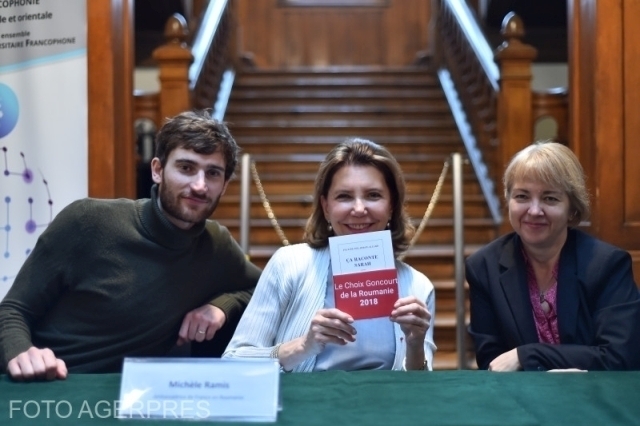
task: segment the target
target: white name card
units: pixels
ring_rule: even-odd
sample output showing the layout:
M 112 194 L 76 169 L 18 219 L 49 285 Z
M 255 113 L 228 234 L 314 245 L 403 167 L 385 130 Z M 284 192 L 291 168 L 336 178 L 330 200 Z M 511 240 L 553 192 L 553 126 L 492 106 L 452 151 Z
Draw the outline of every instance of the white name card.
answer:
M 280 370 L 278 363 L 272 359 L 157 358 L 125 358 L 123 367 L 117 417 L 123 419 L 163 419 L 275 422 L 277 417 Z

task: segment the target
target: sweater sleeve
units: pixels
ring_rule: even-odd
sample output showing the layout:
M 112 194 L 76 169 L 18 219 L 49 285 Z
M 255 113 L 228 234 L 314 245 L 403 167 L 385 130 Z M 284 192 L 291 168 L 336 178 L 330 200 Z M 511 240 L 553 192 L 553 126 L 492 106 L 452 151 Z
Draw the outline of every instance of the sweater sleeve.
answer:
M 433 367 L 433 363 L 434 353 L 436 352 L 437 348 L 433 337 L 435 325 L 436 315 L 435 291 L 432 285 L 428 292 L 427 300 L 425 301 L 427 309 L 431 315 L 430 326 L 426 333 L 424 345 L 425 356 L 427 363 L 427 369 L 432 371 Z
M 31 325 L 46 314 L 66 290 L 71 269 L 75 263 L 81 261 L 75 254 L 78 247 L 82 250 L 81 241 L 81 204 L 75 202 L 60 212 L 39 238 L 34 248 L 23 265 L 7 294 L 0 304 L 0 361 L 5 369 L 10 360 L 33 345 L 31 339 Z
M 276 335 L 282 321 L 287 302 L 286 291 L 286 255 L 281 248 L 272 257 L 266 266 L 259 281 L 254 294 L 223 356 L 228 358 L 257 357 L 268 358 L 275 344 Z
M 232 237 L 226 228 L 220 227 L 218 235 L 216 237 L 219 241 L 219 253 L 221 268 L 221 276 L 217 278 L 223 287 L 223 292 L 210 301 L 210 304 L 219 308 L 225 313 L 228 322 L 237 323 L 245 310 L 252 296 L 261 273 L 259 268 L 249 261 L 238 244 Z

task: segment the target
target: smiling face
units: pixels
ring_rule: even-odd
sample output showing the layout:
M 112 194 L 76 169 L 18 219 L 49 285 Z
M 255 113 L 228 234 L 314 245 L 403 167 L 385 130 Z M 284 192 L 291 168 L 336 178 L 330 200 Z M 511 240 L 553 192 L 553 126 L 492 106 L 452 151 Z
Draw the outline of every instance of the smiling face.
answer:
M 541 183 L 528 180 L 517 180 L 510 191 L 508 202 L 510 223 L 515 231 L 521 237 L 526 249 L 533 250 L 560 250 L 566 240 L 569 221 L 570 204 L 568 195 L 562 190 Z
M 194 224 L 206 220 L 213 212 L 217 206 L 219 199 L 226 189 L 228 183 L 225 179 L 225 162 L 222 153 L 216 152 L 209 154 L 199 154 L 191 150 L 176 147 L 169 155 L 164 169 L 157 157 L 152 160 L 152 177 L 155 183 L 159 183 L 159 199 L 161 208 L 171 222 L 178 227 L 185 230 L 191 228 Z
M 330 222 L 336 236 L 384 230 L 392 214 L 392 204 L 391 195 L 382 173 L 373 166 L 360 166 L 346 165 L 338 170 L 334 175 L 326 197 L 321 196 L 321 202 L 326 220 Z

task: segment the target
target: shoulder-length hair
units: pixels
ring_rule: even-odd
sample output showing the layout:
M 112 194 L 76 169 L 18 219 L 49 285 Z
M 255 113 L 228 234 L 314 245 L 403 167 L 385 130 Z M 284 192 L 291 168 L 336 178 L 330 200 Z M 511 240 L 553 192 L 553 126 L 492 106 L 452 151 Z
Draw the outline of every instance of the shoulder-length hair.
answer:
M 508 203 L 513 186 L 516 181 L 531 180 L 563 190 L 567 195 L 570 201 L 569 226 L 576 226 L 582 221 L 588 219 L 590 212 L 589 194 L 586 188 L 584 171 L 579 161 L 573 152 L 567 146 L 554 142 L 537 142 L 520 151 L 512 158 L 505 171 L 503 178 L 505 197 Z
M 397 161 L 384 147 L 371 141 L 358 138 L 352 138 L 344 141 L 332 149 L 322 163 L 316 176 L 312 212 L 307 222 L 303 238 L 311 247 L 319 248 L 328 246 L 328 238 L 333 234 L 328 228 L 321 202 L 321 197 L 327 197 L 333 178 L 337 171 L 346 166 L 372 166 L 381 172 L 389 189 L 392 200 L 392 214 L 389 223 L 394 253 L 397 256 L 408 249 L 410 240 L 415 230 L 405 210 L 404 205 L 406 187 L 402 171 Z

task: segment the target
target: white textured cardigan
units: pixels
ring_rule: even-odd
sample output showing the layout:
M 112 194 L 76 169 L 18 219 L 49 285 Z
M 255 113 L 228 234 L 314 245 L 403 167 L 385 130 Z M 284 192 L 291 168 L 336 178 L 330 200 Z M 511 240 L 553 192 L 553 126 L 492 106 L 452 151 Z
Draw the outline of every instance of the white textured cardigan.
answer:
M 223 356 L 229 358 L 249 357 L 258 358 L 269 358 L 275 345 L 306 335 L 308 331 L 313 317 L 324 305 L 330 260 L 329 248 L 314 249 L 305 244 L 280 247 L 272 257 L 263 271 L 254 293 Z M 414 296 L 420 300 L 424 301 L 431 316 L 430 326 L 425 337 L 424 348 L 428 369 L 432 369 L 433 354 L 436 349 L 433 339 L 433 325 L 435 321 L 435 298 L 434 287 L 427 277 L 404 263 L 396 261 L 399 287 L 399 297 Z M 403 332 L 398 324 L 394 323 L 395 344 L 396 348 L 393 370 L 404 370 L 406 344 Z M 312 356 L 296 366 L 292 371 L 299 372 L 310 372 L 314 368 L 316 357 Z

